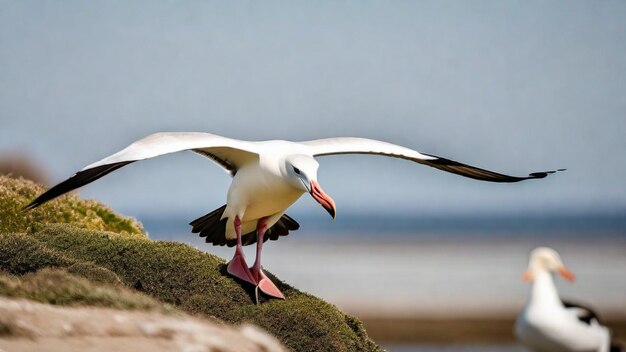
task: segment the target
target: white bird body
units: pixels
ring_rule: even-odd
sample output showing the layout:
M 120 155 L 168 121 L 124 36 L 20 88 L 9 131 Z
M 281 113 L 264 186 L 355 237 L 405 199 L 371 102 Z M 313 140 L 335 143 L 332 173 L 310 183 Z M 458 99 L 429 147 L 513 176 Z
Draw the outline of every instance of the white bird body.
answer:
M 242 221 L 242 233 L 248 233 L 255 230 L 259 219 L 270 216 L 268 220 L 268 227 L 273 226 L 280 218 L 288 207 L 304 194 L 304 190 L 296 188 L 292 185 L 284 182 L 280 170 L 275 167 L 276 163 L 261 159 L 261 162 L 243 166 L 234 176 L 227 194 L 227 205 L 222 217 L 234 219 L 237 214 Z M 226 239 L 232 239 L 237 238 L 232 221 L 226 224 Z
M 235 254 L 228 267 L 228 272 L 234 276 L 254 284 L 263 292 L 273 297 L 284 298 L 280 292 L 262 272 L 260 264 L 261 243 L 269 238 L 275 240 L 299 228 L 298 223 L 284 213 L 302 194 L 307 192 L 335 218 L 336 208 L 333 199 L 325 193 L 317 182 L 317 170 L 319 166 L 315 158 L 320 156 L 342 154 L 372 154 L 393 157 L 408 160 L 467 177 L 490 182 L 512 182 L 543 178 L 555 171 L 533 173 L 525 177 L 515 177 L 475 167 L 389 143 L 370 139 L 350 137 L 331 138 L 300 142 L 277 140 L 253 142 L 233 139 L 202 132 L 167 132 L 153 134 L 135 142 L 118 152 L 89 165 L 68 179 L 53 187 L 30 203 L 25 209 L 31 209 L 65 193 L 94 181 L 119 168 L 134 162 L 170 153 L 189 150 L 207 157 L 232 175 L 233 179 L 227 194 L 227 205 L 191 222 L 193 232 L 206 238 L 206 242 L 221 245 L 237 246 Z M 251 270 L 247 267 L 241 246 L 257 242 L 257 259 Z
M 561 269 L 568 273 L 560 263 L 558 256 L 558 262 L 552 269 L 537 267 L 533 268 L 531 272 L 533 282 L 529 298 L 524 308 L 517 318 L 515 332 L 518 339 L 533 352 L 608 352 L 611 342 L 609 329 L 603 326 L 594 318 L 587 322 L 581 320 L 581 308 L 566 308 L 559 296 L 554 283 L 551 271 Z

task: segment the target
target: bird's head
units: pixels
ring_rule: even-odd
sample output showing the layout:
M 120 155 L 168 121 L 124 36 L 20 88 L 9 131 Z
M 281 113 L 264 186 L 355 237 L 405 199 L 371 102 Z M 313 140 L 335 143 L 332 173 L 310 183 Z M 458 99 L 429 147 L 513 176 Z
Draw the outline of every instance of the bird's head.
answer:
M 318 203 L 324 207 L 334 219 L 336 215 L 336 208 L 333 199 L 325 193 L 317 181 L 317 170 L 319 165 L 313 157 L 306 155 L 292 155 L 286 159 L 285 166 L 285 172 L 291 185 L 304 192 L 308 192 Z
M 524 281 L 533 281 L 537 275 L 543 273 L 558 273 L 568 281 L 574 281 L 575 277 L 574 274 L 565 267 L 558 253 L 553 249 L 546 247 L 540 247 L 533 250 L 530 255 L 528 270 L 524 273 L 523 278 Z

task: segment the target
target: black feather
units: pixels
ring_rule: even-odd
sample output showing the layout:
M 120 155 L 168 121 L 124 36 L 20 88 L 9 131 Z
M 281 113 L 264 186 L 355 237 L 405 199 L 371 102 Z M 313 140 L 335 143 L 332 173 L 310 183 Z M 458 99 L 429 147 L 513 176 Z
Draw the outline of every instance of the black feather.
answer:
M 134 161 L 124 161 L 126 162 L 121 162 L 104 165 L 80 171 L 68 179 L 56 185 L 38 197 L 29 204 L 22 210 L 29 210 L 37 207 L 46 202 L 98 179 Z
M 565 308 L 575 308 L 579 314 L 577 316 L 579 320 L 587 324 L 591 324 L 591 320 L 595 320 L 600 324 L 602 323 L 600 318 L 598 314 L 588 306 L 577 303 L 571 301 L 561 300 Z
M 220 219 L 227 205 L 225 205 L 191 222 L 192 228 L 192 233 L 198 233 L 200 237 L 205 237 L 205 242 L 215 245 L 232 247 L 236 245 L 236 239 L 226 239 L 225 235 L 228 218 Z M 264 242 L 268 240 L 277 240 L 279 237 L 288 235 L 290 231 L 294 231 L 299 229 L 299 224 L 292 218 L 285 214 L 272 226 L 266 232 L 264 238 Z M 257 238 L 256 231 L 252 231 L 242 235 L 242 246 L 250 245 L 257 242 Z
M 232 163 L 225 159 L 219 157 L 215 154 L 214 154 L 202 149 L 194 149 L 193 151 L 208 158 L 212 160 L 228 171 L 232 175 L 230 176 L 235 176 L 235 175 L 237 171 L 237 167 Z
M 424 164 L 438 169 L 459 175 L 479 180 L 493 182 L 508 183 L 517 182 L 530 179 L 538 179 L 545 178 L 548 174 L 552 174 L 559 171 L 565 171 L 565 169 L 560 169 L 556 170 L 530 173 L 527 177 L 521 177 L 511 176 L 483 169 L 451 160 L 428 154 L 422 154 L 437 158 L 432 160 L 419 160 Z

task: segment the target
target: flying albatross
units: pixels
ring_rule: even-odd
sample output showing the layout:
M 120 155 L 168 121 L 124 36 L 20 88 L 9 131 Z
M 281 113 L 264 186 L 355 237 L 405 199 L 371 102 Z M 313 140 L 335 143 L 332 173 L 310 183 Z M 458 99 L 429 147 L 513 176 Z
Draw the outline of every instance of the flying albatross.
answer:
M 334 219 L 336 214 L 335 201 L 323 191 L 317 180 L 318 164 L 314 157 L 339 154 L 372 154 L 401 158 L 474 179 L 495 182 L 517 182 L 522 180 L 543 178 L 556 171 L 535 172 L 525 177 L 510 176 L 482 169 L 389 143 L 370 139 L 349 137 L 331 138 L 299 142 L 276 140 L 254 142 L 228 138 L 207 133 L 193 132 L 164 132 L 150 135 L 131 144 L 123 150 L 87 166 L 68 179 L 53 187 L 32 201 L 25 209 L 32 209 L 54 198 L 98 179 L 130 163 L 171 153 L 187 150 L 203 155 L 231 174 L 232 182 L 228 191 L 226 205 L 191 222 L 192 232 L 206 238 L 206 242 L 218 245 L 236 246 L 234 256 L 227 266 L 228 273 L 255 286 L 259 290 L 269 296 L 284 299 L 283 294 L 264 273 L 261 266 L 261 252 L 263 243 L 268 239 L 275 240 L 299 228 L 299 224 L 284 212 L 304 193 L 309 193 Z M 257 242 L 255 262 L 250 269 L 246 263 L 242 247 Z

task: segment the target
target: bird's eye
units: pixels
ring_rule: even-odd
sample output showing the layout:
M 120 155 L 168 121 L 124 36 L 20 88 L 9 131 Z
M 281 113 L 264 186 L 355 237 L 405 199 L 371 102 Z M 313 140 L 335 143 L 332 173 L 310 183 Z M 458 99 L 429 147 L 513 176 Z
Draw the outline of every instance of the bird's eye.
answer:
M 293 167 L 295 173 L 299 175 L 301 173 L 299 169 L 295 167 Z

